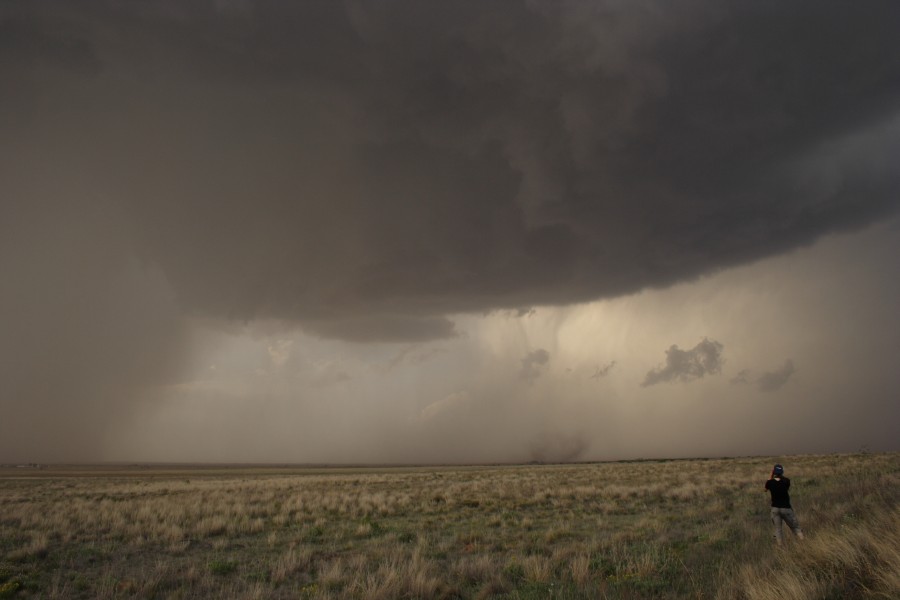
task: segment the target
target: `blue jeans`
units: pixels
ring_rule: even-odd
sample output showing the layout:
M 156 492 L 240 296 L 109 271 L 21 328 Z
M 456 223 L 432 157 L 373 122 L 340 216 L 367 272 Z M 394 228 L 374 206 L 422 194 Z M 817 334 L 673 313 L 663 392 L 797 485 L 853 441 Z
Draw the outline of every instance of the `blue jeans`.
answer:
M 783 540 L 783 531 L 782 522 L 787 523 L 788 526 L 799 539 L 803 539 L 803 534 L 798 520 L 794 512 L 791 508 L 783 508 L 771 507 L 771 517 L 774 525 L 776 541 L 780 544 Z

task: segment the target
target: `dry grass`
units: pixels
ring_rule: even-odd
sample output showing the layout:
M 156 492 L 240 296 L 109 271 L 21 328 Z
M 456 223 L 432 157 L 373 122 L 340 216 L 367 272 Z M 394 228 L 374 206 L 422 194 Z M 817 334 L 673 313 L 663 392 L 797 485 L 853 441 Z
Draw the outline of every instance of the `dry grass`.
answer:
M 782 457 L 795 484 L 792 497 L 808 539 L 801 543 L 789 536 L 785 547 L 774 549 L 763 482 L 773 461 L 765 458 L 527 466 L 414 469 L 101 471 L 82 473 L 71 471 L 0 471 L 0 598 L 578 598 L 900 598 L 900 458 L 899 454 Z

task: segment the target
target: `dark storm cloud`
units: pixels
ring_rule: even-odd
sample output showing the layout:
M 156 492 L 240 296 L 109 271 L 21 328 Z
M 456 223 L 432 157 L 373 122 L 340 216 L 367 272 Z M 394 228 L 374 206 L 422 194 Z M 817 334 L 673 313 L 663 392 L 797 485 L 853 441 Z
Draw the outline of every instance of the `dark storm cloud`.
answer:
M 396 1 L 390 2 L 14 1 L 0 3 L 0 232 L 3 244 L 2 347 L 5 406 L 33 406 L 14 413 L 31 422 L 56 409 L 65 395 L 73 408 L 89 399 L 130 397 L 135 387 L 176 377 L 183 315 L 234 321 L 290 321 L 320 336 L 362 341 L 414 341 L 455 336 L 452 314 L 586 301 L 666 285 L 808 244 L 824 233 L 862 226 L 897 210 L 900 175 L 891 157 L 900 155 L 900 56 L 895 39 L 900 3 L 869 1 L 864 9 L 839 2 L 478 2 Z M 104 399 L 93 410 L 72 412 L 84 416 L 105 414 Z
M 645 387 L 661 383 L 678 381 L 686 382 L 701 378 L 709 374 L 720 374 L 723 362 L 722 355 L 723 345 L 716 341 L 705 338 L 690 350 L 680 350 L 677 345 L 672 345 L 666 352 L 666 363 L 648 372 L 642 384 Z
M 62 162 L 73 163 L 84 176 L 74 192 L 83 204 L 100 195 L 113 198 L 137 255 L 161 267 L 184 309 L 194 313 L 246 320 L 264 317 L 293 319 L 320 335 L 360 340 L 423 339 L 454 335 L 444 314 L 586 300 L 664 285 L 808 243 L 824 232 L 860 226 L 896 209 L 899 174 L 880 157 L 900 149 L 896 113 L 900 88 L 900 59 L 894 35 L 900 12 L 896 2 L 870 2 L 864 10 L 823 2 L 460 3 L 402 2 L 180 2 L 6 3 L 3 8 L 2 68 L 18 82 L 1 100 L 12 136 L 4 135 L 3 150 L 27 169 L 51 173 Z M 22 155 L 22 145 L 58 149 Z

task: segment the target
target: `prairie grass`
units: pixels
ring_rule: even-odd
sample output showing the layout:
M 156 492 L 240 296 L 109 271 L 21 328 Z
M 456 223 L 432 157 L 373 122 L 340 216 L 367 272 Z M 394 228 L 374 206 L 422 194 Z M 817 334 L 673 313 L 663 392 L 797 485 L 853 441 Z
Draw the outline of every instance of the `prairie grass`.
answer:
M 900 598 L 900 453 L 781 457 L 793 481 L 792 500 L 807 536 L 801 543 L 788 533 L 784 547 L 774 547 L 764 482 L 774 458 L 750 458 L 517 466 L 353 469 L 112 469 L 0 470 L 0 598 L 418 598 L 696 598 L 748 600 L 775 598 Z

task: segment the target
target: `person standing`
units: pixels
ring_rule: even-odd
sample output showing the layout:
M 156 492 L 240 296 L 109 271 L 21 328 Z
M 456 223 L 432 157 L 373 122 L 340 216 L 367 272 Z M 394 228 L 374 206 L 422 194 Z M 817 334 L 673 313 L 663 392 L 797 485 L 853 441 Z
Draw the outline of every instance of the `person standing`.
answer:
M 769 479 L 765 482 L 765 488 L 771 495 L 771 517 L 774 525 L 776 542 L 780 545 L 783 541 L 783 523 L 787 523 L 788 526 L 798 539 L 803 540 L 804 536 L 797 518 L 791 506 L 789 493 L 790 479 L 784 476 L 784 469 L 782 465 L 776 464 Z

